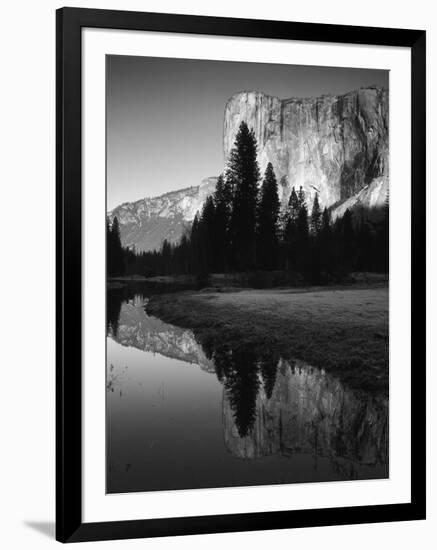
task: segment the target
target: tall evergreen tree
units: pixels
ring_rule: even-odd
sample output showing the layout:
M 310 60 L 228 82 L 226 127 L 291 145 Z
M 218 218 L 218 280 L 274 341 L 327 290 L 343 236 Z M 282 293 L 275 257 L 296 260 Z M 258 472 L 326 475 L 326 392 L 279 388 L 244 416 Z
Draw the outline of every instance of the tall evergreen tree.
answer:
M 387 192 L 384 204 L 384 213 L 381 230 L 380 231 L 380 239 L 381 243 L 380 248 L 382 257 L 381 268 L 383 272 L 388 273 L 389 271 L 389 224 L 389 190 Z
M 326 235 L 331 232 L 331 224 L 330 215 L 328 209 L 325 207 L 322 214 L 321 227 L 321 234 Z
M 215 209 L 214 237 L 215 247 L 215 265 L 219 271 L 227 271 L 229 260 L 228 258 L 230 242 L 229 241 L 229 230 L 231 210 L 232 200 L 232 189 L 230 181 L 224 179 L 221 173 L 217 180 L 216 189 L 213 198 Z
M 309 239 L 309 235 L 308 212 L 306 204 L 305 194 L 302 187 L 300 187 L 298 195 L 298 213 L 296 225 L 296 265 L 299 271 L 306 272 L 308 267 L 309 245 L 308 241 Z
M 111 267 L 111 275 L 124 275 L 124 256 L 123 249 L 121 243 L 121 239 L 118 218 L 115 216 L 112 222 L 111 230 L 108 249 L 109 263 Z
M 322 266 L 320 234 L 322 223 L 322 214 L 319 203 L 318 197 L 318 193 L 316 192 L 313 202 L 310 223 L 311 228 L 310 257 L 309 267 L 311 271 L 311 279 L 314 284 L 319 284 L 321 276 Z
M 278 243 L 279 220 L 280 204 L 276 177 L 271 163 L 268 163 L 261 189 L 261 195 L 258 210 L 257 237 L 257 265 L 263 269 L 269 270 L 277 268 L 278 260 Z
M 200 213 L 196 212 L 192 225 L 190 235 L 190 271 L 194 274 L 199 273 L 201 269 L 202 243 L 201 243 L 199 214 Z
M 232 211 L 230 225 L 234 264 L 236 268 L 245 271 L 255 268 L 256 263 L 256 217 L 258 190 L 259 170 L 257 159 L 257 146 L 254 131 L 250 130 L 245 122 L 241 122 L 229 159 L 228 168 L 229 179 L 236 183 L 233 192 Z
M 200 222 L 201 241 L 202 251 L 202 271 L 205 273 L 209 273 L 213 270 L 214 264 L 213 266 L 215 255 L 215 238 L 214 234 L 215 216 L 215 206 L 212 196 L 208 196 L 203 207 Z
M 288 213 L 287 221 L 291 221 L 292 223 L 296 225 L 297 223 L 298 214 L 299 210 L 299 200 L 295 190 L 295 187 L 293 186 L 288 203 L 288 209 L 287 213 Z
M 322 214 L 319 203 L 318 197 L 318 193 L 316 192 L 313 203 L 312 211 L 311 216 L 311 228 L 313 235 L 317 235 L 320 230 L 322 222 Z
M 161 249 L 161 268 L 163 275 L 167 275 L 171 274 L 172 268 L 172 248 L 170 243 L 166 238 L 163 242 Z
M 346 210 L 340 223 L 340 228 L 341 258 L 342 263 L 345 270 L 350 270 L 354 265 L 354 231 L 352 219 L 352 215 L 349 209 Z
M 297 223 L 299 208 L 298 196 L 297 196 L 294 185 L 293 186 L 283 218 L 283 235 L 284 265 L 286 270 L 292 267 L 295 261 L 297 228 Z
M 298 208 L 300 211 L 304 206 L 307 210 L 305 193 L 302 186 L 300 186 L 297 196 L 298 202 Z
M 332 232 L 330 214 L 326 207 L 323 209 L 320 231 L 317 237 L 319 247 L 318 247 L 320 258 L 321 268 L 327 275 L 331 273 L 333 261 L 333 256 L 334 252 L 332 246 Z
M 108 276 L 111 276 L 113 274 L 112 257 L 112 247 L 111 228 L 110 221 L 108 217 L 106 217 L 106 266 Z

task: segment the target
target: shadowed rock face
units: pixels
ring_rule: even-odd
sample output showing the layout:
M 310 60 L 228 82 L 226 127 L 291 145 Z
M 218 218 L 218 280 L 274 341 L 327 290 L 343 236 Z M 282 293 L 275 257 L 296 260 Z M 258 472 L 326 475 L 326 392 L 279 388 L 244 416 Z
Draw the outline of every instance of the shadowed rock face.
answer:
M 302 186 L 311 202 L 317 190 L 322 206 L 328 206 L 353 196 L 376 178 L 388 175 L 388 91 L 378 88 L 365 88 L 339 96 L 328 95 L 317 98 L 293 99 L 281 100 L 256 91 L 242 92 L 234 95 L 226 104 L 224 122 L 224 153 L 227 158 L 233 146 L 240 122 L 244 121 L 254 130 L 258 145 L 258 157 L 261 170 L 265 170 L 268 162 L 272 163 L 280 185 L 283 202 L 288 199 L 292 186 L 298 188 Z
M 339 380 L 321 370 L 316 369 L 297 361 L 293 367 L 288 362 L 280 360 L 275 383 L 271 397 L 267 397 L 264 389 L 260 387 L 256 399 L 256 417 L 250 432 L 242 438 L 228 394 L 224 391 L 223 412 L 223 427 L 226 446 L 233 455 L 246 459 L 253 459 L 276 454 L 289 455 L 295 453 L 303 453 L 371 465 L 384 464 L 388 463 L 388 403 L 387 399 L 360 395 L 344 387 Z

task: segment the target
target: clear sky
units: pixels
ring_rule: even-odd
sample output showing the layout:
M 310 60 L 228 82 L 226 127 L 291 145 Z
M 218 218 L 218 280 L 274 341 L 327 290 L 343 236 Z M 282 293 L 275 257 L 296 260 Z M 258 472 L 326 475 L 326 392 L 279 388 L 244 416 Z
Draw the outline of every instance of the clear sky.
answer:
M 376 85 L 388 88 L 388 71 L 232 62 L 119 56 L 107 56 L 107 206 L 109 210 L 121 203 L 199 184 L 203 178 L 218 175 L 223 169 L 222 137 L 224 108 L 227 101 L 234 93 L 244 90 L 257 90 L 281 98 L 318 96 L 329 93 L 340 94 L 365 86 Z

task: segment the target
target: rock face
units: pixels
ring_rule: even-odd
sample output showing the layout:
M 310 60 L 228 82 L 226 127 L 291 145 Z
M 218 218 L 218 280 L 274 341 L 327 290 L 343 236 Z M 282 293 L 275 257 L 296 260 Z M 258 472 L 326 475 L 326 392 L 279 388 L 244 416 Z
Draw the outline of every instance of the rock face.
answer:
M 202 206 L 208 195 L 213 193 L 217 180 L 216 176 L 203 179 L 200 185 L 172 192 L 153 198 L 146 198 L 130 203 L 124 203 L 107 214 L 111 222 L 115 216 L 119 219 L 122 243 L 125 247 L 135 247 L 137 251 L 146 251 L 160 248 L 165 238 L 174 244 L 180 239 L 185 229 L 190 225 L 196 213 Z
M 317 98 L 293 98 L 284 100 L 255 91 L 240 92 L 231 97 L 225 106 L 223 140 L 224 156 L 226 160 L 233 146 L 240 123 L 244 121 L 254 130 L 258 145 L 258 159 L 262 173 L 270 161 L 273 165 L 279 184 L 279 190 L 283 206 L 287 203 L 292 187 L 303 187 L 307 197 L 307 204 L 311 206 L 316 190 L 322 207 L 330 207 L 334 218 L 344 213 L 346 207 L 351 208 L 382 206 L 388 191 L 389 175 L 389 99 L 388 90 L 372 87 L 356 90 L 341 96 L 327 95 Z M 214 191 L 217 178 L 211 177 L 203 180 L 200 185 L 131 203 L 123 203 L 108 214 L 111 220 L 117 215 L 121 229 L 122 245 L 129 247 L 135 246 L 138 251 L 159 249 L 164 239 L 177 242 L 203 204 L 207 196 Z
M 340 203 L 339 205 L 332 208 L 331 213 L 333 221 L 338 217 L 342 217 L 347 209 L 353 212 L 359 219 L 361 211 L 366 210 L 366 216 L 371 218 L 374 222 L 381 219 L 384 211 L 383 209 L 389 190 L 389 178 L 386 176 L 374 179 L 370 184 L 364 186 L 358 193 Z
M 388 466 L 388 403 L 387 399 L 361 396 L 343 386 L 340 381 L 324 372 L 297 361 L 293 367 L 287 362 L 281 361 L 272 395 L 269 400 L 262 388 L 259 392 L 256 403 L 256 419 L 251 432 L 245 437 L 240 437 L 229 399 L 225 393 L 223 407 L 223 422 L 225 443 L 232 454 L 244 459 L 254 459 L 276 454 L 290 455 L 297 452 L 332 458 L 337 461 L 346 460 L 353 463 Z
M 389 148 L 388 131 L 388 90 L 373 87 L 356 90 L 341 96 L 327 95 L 317 98 L 294 98 L 283 100 L 253 91 L 238 93 L 231 97 L 226 106 L 224 120 L 224 153 L 226 159 L 232 148 L 239 125 L 244 120 L 254 131 L 258 146 L 258 158 L 261 170 L 265 170 L 268 162 L 272 163 L 280 185 L 280 191 L 284 202 L 288 199 L 292 186 L 302 187 L 311 200 L 317 190 L 322 206 L 328 207 L 353 196 L 376 178 L 388 177 L 388 152 Z

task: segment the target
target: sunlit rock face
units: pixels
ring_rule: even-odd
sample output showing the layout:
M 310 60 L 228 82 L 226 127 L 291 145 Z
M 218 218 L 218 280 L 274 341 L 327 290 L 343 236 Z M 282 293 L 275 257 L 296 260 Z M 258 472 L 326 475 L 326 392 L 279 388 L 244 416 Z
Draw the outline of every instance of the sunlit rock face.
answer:
M 261 170 L 265 170 L 268 162 L 272 163 L 279 182 L 280 191 L 283 202 L 287 200 L 293 186 L 299 189 L 301 185 L 311 202 L 317 190 L 322 206 L 328 207 L 339 201 L 353 196 L 376 178 L 388 175 L 388 90 L 373 87 L 356 90 L 341 96 L 327 95 L 317 98 L 294 98 L 283 100 L 255 91 L 245 91 L 232 96 L 225 107 L 224 126 L 224 153 L 227 158 L 233 146 L 240 123 L 244 120 L 254 132 L 258 145 L 258 158 Z
M 389 189 L 389 179 L 386 175 L 373 180 L 370 184 L 364 186 L 358 193 L 347 199 L 337 206 L 334 206 L 331 210 L 331 216 L 332 220 L 343 216 L 347 209 L 354 213 L 358 222 L 360 219 L 360 213 L 366 211 L 366 216 L 376 220 L 382 219 L 383 213 L 383 207 L 388 197 Z
M 223 404 L 223 421 L 225 444 L 232 454 L 243 459 L 253 459 L 276 454 L 289 455 L 295 453 L 307 453 L 313 455 L 343 459 L 368 465 L 385 464 L 388 460 L 388 403 L 387 399 L 360 395 L 345 388 L 338 379 L 318 369 L 312 368 L 300 362 L 292 366 L 287 362 L 280 361 L 273 392 L 269 400 L 261 386 L 256 399 L 256 418 L 251 430 L 244 438 L 240 436 L 235 417 L 228 395 L 225 390 Z

